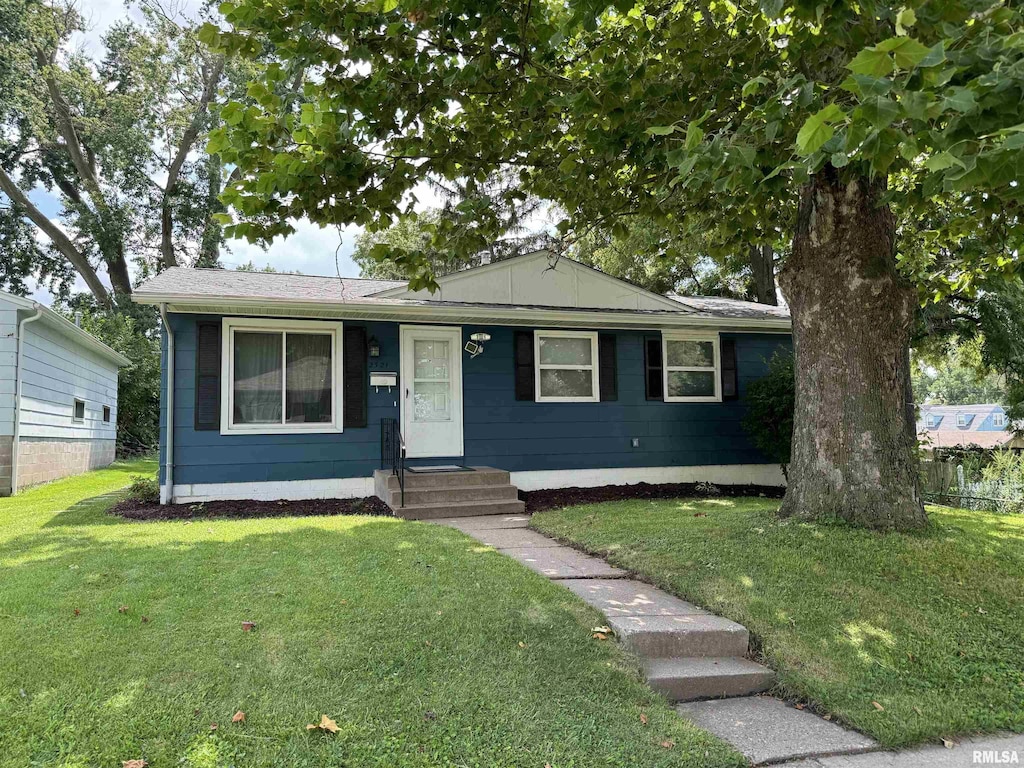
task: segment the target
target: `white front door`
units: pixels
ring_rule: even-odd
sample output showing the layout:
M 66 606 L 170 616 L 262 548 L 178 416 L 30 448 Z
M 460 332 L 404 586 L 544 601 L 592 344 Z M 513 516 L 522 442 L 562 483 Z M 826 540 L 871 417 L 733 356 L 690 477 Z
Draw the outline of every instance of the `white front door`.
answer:
M 461 366 L 461 327 L 401 326 L 401 343 L 402 431 L 409 457 L 462 457 L 463 453 L 462 377 Z

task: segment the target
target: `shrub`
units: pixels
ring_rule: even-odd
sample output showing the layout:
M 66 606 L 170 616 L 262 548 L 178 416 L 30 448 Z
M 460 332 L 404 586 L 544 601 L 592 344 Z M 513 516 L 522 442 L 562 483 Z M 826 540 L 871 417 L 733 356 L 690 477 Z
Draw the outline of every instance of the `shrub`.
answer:
M 144 503 L 158 503 L 160 498 L 160 489 L 158 481 L 155 477 L 140 476 L 133 476 L 131 485 L 129 486 L 128 493 L 128 498 Z
M 795 404 L 795 384 L 794 361 L 792 352 L 779 350 L 769 360 L 767 374 L 749 385 L 746 392 L 747 414 L 742 423 L 755 446 L 771 460 L 779 464 L 788 480 L 788 465 L 791 459 L 793 420 Z

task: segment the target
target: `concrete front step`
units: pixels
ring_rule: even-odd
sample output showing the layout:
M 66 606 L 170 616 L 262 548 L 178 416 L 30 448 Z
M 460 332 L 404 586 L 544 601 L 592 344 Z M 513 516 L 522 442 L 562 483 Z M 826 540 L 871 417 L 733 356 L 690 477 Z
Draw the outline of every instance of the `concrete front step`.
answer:
M 508 471 L 486 467 L 476 467 L 464 471 L 442 472 L 413 472 L 407 468 L 404 475 L 406 492 L 412 489 L 437 488 L 451 488 L 463 486 L 510 485 L 510 475 Z M 376 470 L 374 473 L 375 487 L 384 487 L 389 490 L 400 489 L 399 478 L 389 470 Z
M 749 634 L 746 628 L 736 622 L 711 614 L 688 614 L 690 615 L 607 616 L 608 622 L 621 642 L 631 651 L 646 659 L 669 659 L 691 657 L 744 657 L 748 654 Z
M 426 520 L 487 515 L 522 515 L 525 511 L 525 503 L 518 500 L 491 500 L 489 501 L 469 501 L 434 503 L 418 504 L 407 504 L 403 507 L 391 505 L 398 517 L 411 520 Z
M 406 487 L 404 495 L 405 506 L 423 504 L 434 504 L 454 502 L 512 500 L 518 500 L 518 491 L 514 486 L 492 484 L 486 485 L 443 487 Z M 388 498 L 384 500 L 393 508 L 397 508 L 402 502 L 402 493 L 400 489 L 391 488 L 387 490 Z
M 775 677 L 773 671 L 748 659 L 729 657 L 689 657 L 691 658 L 649 659 L 644 665 L 647 682 L 651 687 L 671 700 L 677 702 L 734 696 L 744 696 L 764 691 L 771 687 Z

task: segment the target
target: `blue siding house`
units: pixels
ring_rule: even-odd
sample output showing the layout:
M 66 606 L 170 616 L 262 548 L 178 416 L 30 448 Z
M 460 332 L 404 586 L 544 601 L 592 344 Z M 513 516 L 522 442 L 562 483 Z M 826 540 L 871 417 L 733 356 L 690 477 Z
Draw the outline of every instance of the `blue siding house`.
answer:
M 540 252 L 441 277 L 436 294 L 411 292 L 403 282 L 170 268 L 139 287 L 135 300 L 159 306 L 164 320 L 160 482 L 164 501 L 183 503 L 229 498 L 286 499 L 369 496 L 374 493 L 373 472 L 381 468 L 383 425 L 401 431 L 408 467 L 483 466 L 510 472 L 511 482 L 523 490 L 638 483 L 710 481 L 725 484 L 782 484 L 781 472 L 751 445 L 741 426 L 747 384 L 762 375 L 774 350 L 790 345 L 788 313 L 781 308 L 725 299 L 659 296 L 572 261 Z

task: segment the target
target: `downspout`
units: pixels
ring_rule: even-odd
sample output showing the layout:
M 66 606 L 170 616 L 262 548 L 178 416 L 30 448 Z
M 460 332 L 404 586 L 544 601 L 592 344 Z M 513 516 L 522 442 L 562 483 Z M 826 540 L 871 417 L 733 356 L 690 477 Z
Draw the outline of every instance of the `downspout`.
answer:
M 165 442 L 165 482 L 160 489 L 160 504 L 165 505 L 173 502 L 173 425 L 174 403 L 174 334 L 167 317 L 166 304 L 160 303 L 160 315 L 167 338 L 167 380 Z
M 11 496 L 15 495 L 18 490 L 18 481 L 20 438 L 20 422 L 23 376 L 24 336 L 25 328 L 28 324 L 37 320 L 43 315 L 43 307 L 37 303 L 33 303 L 36 310 L 34 315 L 23 318 L 18 322 L 15 385 L 14 414 L 11 474 Z

